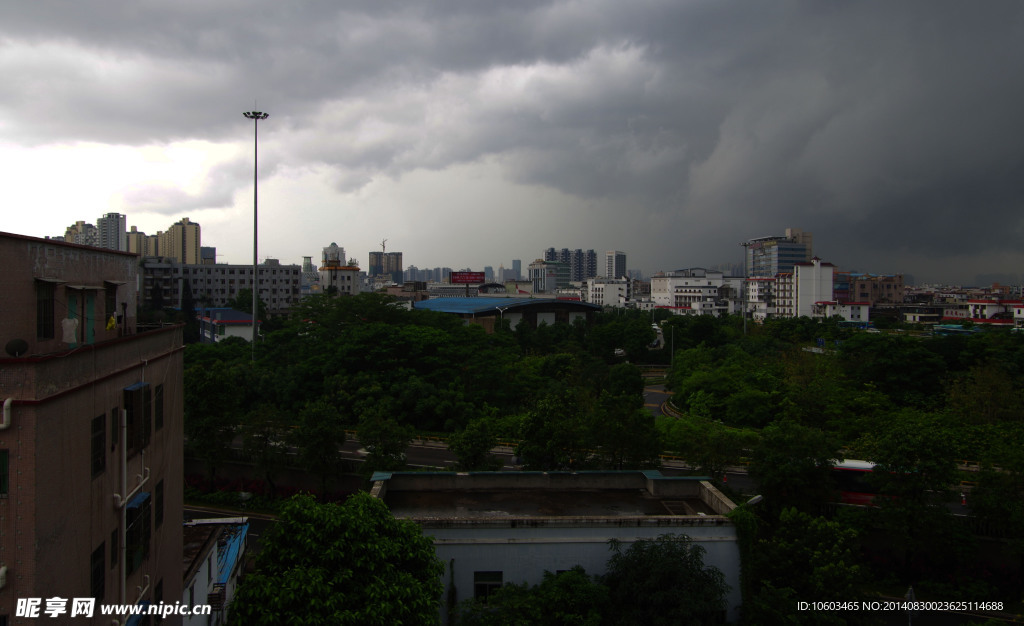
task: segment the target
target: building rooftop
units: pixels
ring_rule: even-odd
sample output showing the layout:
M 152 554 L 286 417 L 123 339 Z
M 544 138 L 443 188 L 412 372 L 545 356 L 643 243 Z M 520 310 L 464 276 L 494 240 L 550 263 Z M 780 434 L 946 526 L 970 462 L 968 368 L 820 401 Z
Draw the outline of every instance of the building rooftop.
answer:
M 414 304 L 414 308 L 448 313 L 467 314 L 480 314 L 525 307 L 550 306 L 554 304 L 565 305 L 585 309 L 601 310 L 600 306 L 593 304 L 576 301 L 547 298 L 465 297 L 461 298 L 440 298 L 421 301 Z
M 598 471 L 594 472 L 478 472 L 466 473 L 444 472 L 425 473 L 379 472 L 372 477 L 374 495 L 383 499 L 395 515 L 424 523 L 515 523 L 520 521 L 533 525 L 558 525 L 566 523 L 620 523 L 632 520 L 638 523 L 677 523 L 724 522 L 724 516 L 736 506 L 703 477 L 667 477 L 656 471 Z

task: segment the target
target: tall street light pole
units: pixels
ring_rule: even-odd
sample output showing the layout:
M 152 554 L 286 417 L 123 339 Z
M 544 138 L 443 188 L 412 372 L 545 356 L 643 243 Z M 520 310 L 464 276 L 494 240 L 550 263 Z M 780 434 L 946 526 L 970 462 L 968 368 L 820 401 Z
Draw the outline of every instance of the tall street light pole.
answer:
M 257 337 L 257 323 L 258 309 L 257 304 L 258 300 L 257 295 L 258 291 L 257 242 L 258 189 L 258 122 L 267 118 L 269 114 L 265 112 L 251 111 L 242 113 L 245 117 L 254 121 L 254 198 L 253 221 L 253 259 L 252 306 L 252 354 L 251 359 L 255 361 L 255 348 Z

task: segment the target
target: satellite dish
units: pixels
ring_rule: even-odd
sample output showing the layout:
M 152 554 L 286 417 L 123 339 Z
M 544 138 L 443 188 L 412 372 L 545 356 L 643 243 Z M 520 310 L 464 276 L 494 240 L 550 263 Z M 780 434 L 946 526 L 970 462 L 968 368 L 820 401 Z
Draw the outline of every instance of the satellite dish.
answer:
M 6 343 L 5 349 L 8 354 L 13 357 L 18 357 L 26 353 L 28 349 L 28 345 L 26 341 L 22 339 L 13 339 Z

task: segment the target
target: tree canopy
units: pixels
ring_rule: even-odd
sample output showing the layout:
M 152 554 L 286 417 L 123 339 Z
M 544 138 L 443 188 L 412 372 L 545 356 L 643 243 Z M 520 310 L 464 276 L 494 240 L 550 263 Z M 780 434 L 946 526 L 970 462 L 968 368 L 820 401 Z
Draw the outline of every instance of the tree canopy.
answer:
M 255 572 L 247 576 L 238 589 L 229 614 L 229 623 L 248 626 L 259 625 L 302 624 L 306 625 L 421 624 L 438 624 L 444 566 L 435 556 L 433 543 L 414 522 L 396 519 L 383 502 L 364 492 L 351 496 L 344 504 L 318 503 L 309 495 L 294 496 L 282 507 L 278 521 L 264 537 Z

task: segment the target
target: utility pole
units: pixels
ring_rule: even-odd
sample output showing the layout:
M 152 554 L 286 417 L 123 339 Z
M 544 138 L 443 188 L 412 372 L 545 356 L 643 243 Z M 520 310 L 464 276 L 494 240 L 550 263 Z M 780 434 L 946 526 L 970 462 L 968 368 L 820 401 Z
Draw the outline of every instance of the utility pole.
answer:
M 255 347 L 257 338 L 258 294 L 257 239 L 258 189 L 258 122 L 267 118 L 269 114 L 265 112 L 255 111 L 243 112 L 244 117 L 254 120 L 254 198 L 253 221 L 253 264 L 252 301 L 252 351 L 251 360 L 255 361 Z

